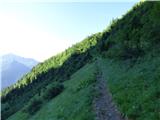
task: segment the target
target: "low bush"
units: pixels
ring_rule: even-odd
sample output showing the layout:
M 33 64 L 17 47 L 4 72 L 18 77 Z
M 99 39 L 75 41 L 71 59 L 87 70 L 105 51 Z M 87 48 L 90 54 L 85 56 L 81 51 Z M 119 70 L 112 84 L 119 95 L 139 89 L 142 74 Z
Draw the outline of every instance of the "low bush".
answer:
M 25 110 L 26 110 L 26 112 L 30 114 L 31 115 L 32 115 L 38 111 L 40 109 L 43 102 L 42 101 L 40 98 L 35 98 L 31 100 L 28 104 L 28 105 Z
M 77 91 L 81 90 L 87 87 L 93 83 L 96 82 L 96 78 L 91 77 L 88 79 L 82 80 L 79 84 L 76 90 Z
M 49 85 L 45 91 L 43 95 L 43 98 L 47 100 L 51 99 L 59 94 L 63 91 L 64 87 L 62 83 L 54 83 L 50 85 Z

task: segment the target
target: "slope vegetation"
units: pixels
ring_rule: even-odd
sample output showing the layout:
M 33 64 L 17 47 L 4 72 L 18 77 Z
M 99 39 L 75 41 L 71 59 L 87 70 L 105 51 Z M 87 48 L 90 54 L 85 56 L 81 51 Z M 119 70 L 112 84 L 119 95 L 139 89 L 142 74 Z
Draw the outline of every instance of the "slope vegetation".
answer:
M 2 104 L 2 120 L 9 119 L 23 120 L 30 119 L 41 119 L 46 120 L 51 119 L 58 120 L 93 120 L 95 116 L 95 112 L 92 103 L 94 97 L 99 94 L 93 88 L 97 82 L 95 82 L 95 74 L 100 71 L 95 66 L 96 57 L 103 58 L 97 60 L 101 63 L 99 66 L 104 76 L 104 80 L 109 89 L 118 108 L 117 108 L 125 118 L 136 120 L 159 120 L 160 118 L 159 112 L 160 104 L 160 87 L 158 86 L 160 81 L 160 53 L 159 55 L 160 49 L 160 17 L 159 13 L 160 9 L 160 2 L 144 2 L 137 4 L 125 15 L 120 19 L 113 20 L 111 25 L 104 30 L 103 32 L 92 35 L 81 42 L 73 46 L 62 53 L 55 56 L 38 65 L 29 73 L 20 80 L 14 85 L 9 88 L 1 92 Z
M 2 100 L 2 119 L 5 119 L 16 112 L 21 109 L 26 105 L 29 100 L 38 94 L 49 94 L 48 92 L 51 86 L 52 89 L 52 84 L 57 81 L 61 83 L 69 79 L 71 75 L 83 66 L 88 62 L 95 56 L 93 48 L 97 43 L 100 39 L 101 34 L 97 33 L 87 38 L 81 42 L 76 44 L 70 48 L 63 52 L 47 60 L 43 63 L 38 64 L 37 66 L 33 68 L 31 72 L 27 74 L 20 80 L 17 83 L 3 91 L 1 96 Z
M 43 105 L 39 111 L 34 114 L 31 114 L 31 115 L 26 111 L 23 110 L 19 111 L 8 119 L 9 120 L 28 120 L 26 119 L 33 120 L 47 120 L 51 119 L 58 120 L 93 120 L 94 118 L 94 113 L 90 111 L 92 111 L 92 107 L 91 107 L 93 96 L 93 87 L 95 83 L 96 79 L 95 77 L 96 73 L 95 64 L 88 64 L 86 65 L 74 74 L 71 76 L 70 80 L 63 82 L 65 91 L 60 94 L 60 95 L 53 99 L 47 102 L 44 102 Z M 83 75 L 83 79 L 82 77 Z

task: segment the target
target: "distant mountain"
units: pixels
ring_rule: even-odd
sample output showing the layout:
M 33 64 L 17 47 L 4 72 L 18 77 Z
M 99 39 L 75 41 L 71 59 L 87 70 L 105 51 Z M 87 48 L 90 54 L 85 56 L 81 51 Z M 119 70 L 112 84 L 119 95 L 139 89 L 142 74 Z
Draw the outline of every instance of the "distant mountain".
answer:
M 0 57 L 1 67 L 1 89 L 3 89 L 17 82 L 17 80 L 18 80 L 25 74 L 31 70 L 33 66 L 35 66 L 38 62 L 36 60 L 29 58 L 25 58 L 12 54 L 7 54 L 5 55 Z
M 2 61 L 2 64 L 3 66 L 11 63 L 14 61 L 16 61 L 23 64 L 28 67 L 31 68 L 37 64 L 38 62 L 35 60 L 31 58 L 27 58 L 21 57 L 17 55 L 11 53 L 9 54 L 8 54 L 1 56 L 0 61 Z

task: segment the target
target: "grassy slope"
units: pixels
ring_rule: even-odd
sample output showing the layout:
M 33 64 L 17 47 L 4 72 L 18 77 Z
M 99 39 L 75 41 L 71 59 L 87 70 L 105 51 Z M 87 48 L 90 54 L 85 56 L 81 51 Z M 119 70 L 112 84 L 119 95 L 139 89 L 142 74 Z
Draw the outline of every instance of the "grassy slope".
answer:
M 158 55 L 153 57 L 149 54 L 142 57 L 135 61 L 127 60 L 129 61 L 118 61 L 104 58 L 100 60 L 100 67 L 105 74 L 105 77 L 108 82 L 109 88 L 112 94 L 114 99 L 118 106 L 121 112 L 130 119 L 137 120 L 159 120 L 160 116 L 159 115 L 160 102 L 159 98 L 160 90 L 159 86 L 160 82 L 160 55 Z M 70 80 L 64 82 L 65 88 L 64 92 L 63 92 L 58 96 L 56 98 L 45 104 L 43 106 L 35 115 L 30 117 L 26 114 L 20 111 L 9 118 L 8 120 L 27 120 L 25 119 L 34 120 L 50 120 L 48 119 L 57 120 L 94 120 L 94 113 L 92 110 L 92 106 L 91 102 L 93 98 L 93 86 L 95 81 L 95 75 L 96 71 L 95 64 L 90 64 L 85 66 L 78 71 L 72 76 Z
M 109 33 L 109 37 L 102 37 L 104 46 L 104 53 L 106 53 L 108 57 L 100 61 L 102 70 L 105 74 L 106 80 L 108 80 L 108 84 L 111 92 L 115 101 L 119 107 L 120 111 L 131 120 L 159 120 L 160 118 L 159 110 L 160 106 L 160 87 L 158 86 L 160 83 L 160 57 L 159 52 L 156 51 L 159 49 L 159 22 L 160 18 L 158 17 L 159 13 L 159 6 L 155 7 L 155 9 L 148 9 L 154 6 L 150 3 L 147 4 L 141 7 L 139 7 L 129 14 L 119 23 L 118 21 L 119 25 L 115 25 L 114 29 Z M 94 74 L 96 71 L 94 64 L 90 64 L 92 65 L 87 65 L 80 70 L 75 73 L 69 81 L 64 82 L 65 89 L 60 95 L 43 105 L 41 109 L 33 116 L 29 116 L 25 113 L 19 111 L 9 118 L 9 120 L 23 120 L 27 119 L 36 120 L 50 120 L 48 119 L 57 120 L 57 119 L 64 120 L 94 120 L 94 114 L 91 109 L 91 103 L 93 95 L 90 93 L 93 93 L 92 84 L 90 83 L 94 82 L 95 78 Z M 154 49 L 156 49 L 155 52 L 149 52 Z M 107 36 L 107 32 L 103 34 Z M 140 25 L 134 23 L 141 23 Z M 139 14 L 136 13 L 140 10 Z M 140 20 L 137 18 L 142 18 Z M 91 84 L 90 86 L 87 85 Z
M 108 80 L 109 89 L 113 95 L 113 97 L 119 107 L 120 111 L 131 120 L 159 120 L 160 118 L 160 86 L 159 88 L 160 82 L 160 56 L 158 53 L 157 56 L 153 57 L 149 54 L 139 59 L 135 62 L 131 61 L 118 61 L 109 59 L 105 59 L 101 60 L 101 68 L 102 68 L 104 73 L 105 73 L 106 80 Z
M 18 112 L 11 116 L 8 120 L 27 120 L 25 119 L 34 120 L 79 120 L 93 120 L 94 116 L 91 106 L 92 100 L 93 95 L 91 94 L 93 90 L 93 86 L 95 81 L 95 71 L 96 73 L 95 65 L 93 64 L 88 64 L 82 68 L 74 74 L 72 76 L 70 80 L 64 82 L 65 88 L 65 90 L 58 96 L 42 106 L 42 107 L 35 115 L 30 117 L 30 116 L 25 113 L 21 111 Z
M 57 55 L 50 58 L 42 63 L 39 64 L 32 69 L 33 70 L 21 78 L 17 83 L 10 87 L 5 89 L 1 94 L 2 108 L 1 110 L 2 120 L 4 120 L 24 107 L 29 102 L 30 104 L 30 101 L 36 94 L 47 93 L 43 91 L 47 91 L 46 88 L 55 81 L 57 81 L 61 82 L 69 79 L 71 75 L 91 60 L 93 54 L 95 55 L 92 51 L 91 53 L 92 47 L 96 45 L 98 40 L 99 40 L 101 35 L 100 33 L 96 33 L 96 34 L 90 36 L 85 39 L 81 42 L 74 45 L 63 52 Z

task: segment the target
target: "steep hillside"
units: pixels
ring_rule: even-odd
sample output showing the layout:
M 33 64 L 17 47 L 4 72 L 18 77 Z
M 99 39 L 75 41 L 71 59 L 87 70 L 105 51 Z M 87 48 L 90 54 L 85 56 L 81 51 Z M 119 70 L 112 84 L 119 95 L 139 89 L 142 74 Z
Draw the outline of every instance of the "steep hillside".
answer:
M 100 39 L 101 34 L 97 32 L 97 34 L 91 36 L 87 38 L 83 41 L 73 46 L 62 53 L 59 54 L 47 60 L 43 63 L 41 63 L 34 67 L 31 72 L 26 75 L 14 85 L 2 91 L 2 119 L 5 119 L 25 106 L 29 100 L 38 93 L 44 92 L 48 90 L 47 87 L 49 85 L 56 81 L 62 82 L 69 79 L 71 75 L 92 59 L 94 55 L 93 46 L 95 46 Z M 11 106 L 13 107 L 8 107 Z
M 8 119 L 11 120 L 25 120 L 29 119 L 33 120 L 38 119 L 49 120 L 47 119 L 62 120 L 91 120 L 95 119 L 95 112 L 92 103 L 96 97 L 99 97 L 99 93 L 94 88 L 97 83 L 95 77 L 100 70 L 104 75 L 104 80 L 110 91 L 117 106 L 123 117 L 135 120 L 159 120 L 160 118 L 159 112 L 160 104 L 160 87 L 158 86 L 160 83 L 160 35 L 159 37 L 160 29 L 160 17 L 159 13 L 160 9 L 160 2 L 143 2 L 136 5 L 125 15 L 120 19 L 114 20 L 110 26 L 105 30 L 103 32 L 92 35 L 81 42 L 75 45 L 63 52 L 49 59 L 33 68 L 32 71 L 25 76 L 14 85 L 9 88 L 1 92 L 2 104 L 2 120 Z M 100 63 L 98 66 L 96 60 Z
M 58 96 L 56 98 L 49 101 L 43 103 L 42 107 L 40 109 L 37 113 L 32 115 L 28 114 L 28 112 L 24 112 L 24 110 L 19 111 L 15 114 L 13 116 L 9 117 L 9 120 L 16 120 L 20 119 L 27 120 L 25 119 L 36 120 L 47 120 L 52 119 L 57 120 L 61 119 L 70 120 L 85 120 L 94 119 L 94 113 L 90 112 L 92 111 L 91 103 L 92 105 L 93 93 L 92 95 L 94 88 L 93 90 L 93 86 L 94 84 L 96 79 L 95 78 L 96 73 L 95 64 L 87 64 L 82 68 L 71 76 L 71 78 L 67 81 L 63 82 L 65 90 Z M 82 78 L 83 75 L 83 80 Z
M 159 120 L 160 118 L 159 109 L 160 111 L 160 86 L 159 88 L 160 80 L 160 55 L 153 57 L 149 56 L 151 55 L 147 55 L 139 59 L 135 62 L 131 61 L 117 61 L 112 59 L 104 58 L 100 61 L 100 65 L 104 75 L 105 75 L 105 79 L 110 90 L 112 94 L 114 101 L 116 102 L 121 113 L 123 113 L 123 116 L 133 120 Z

